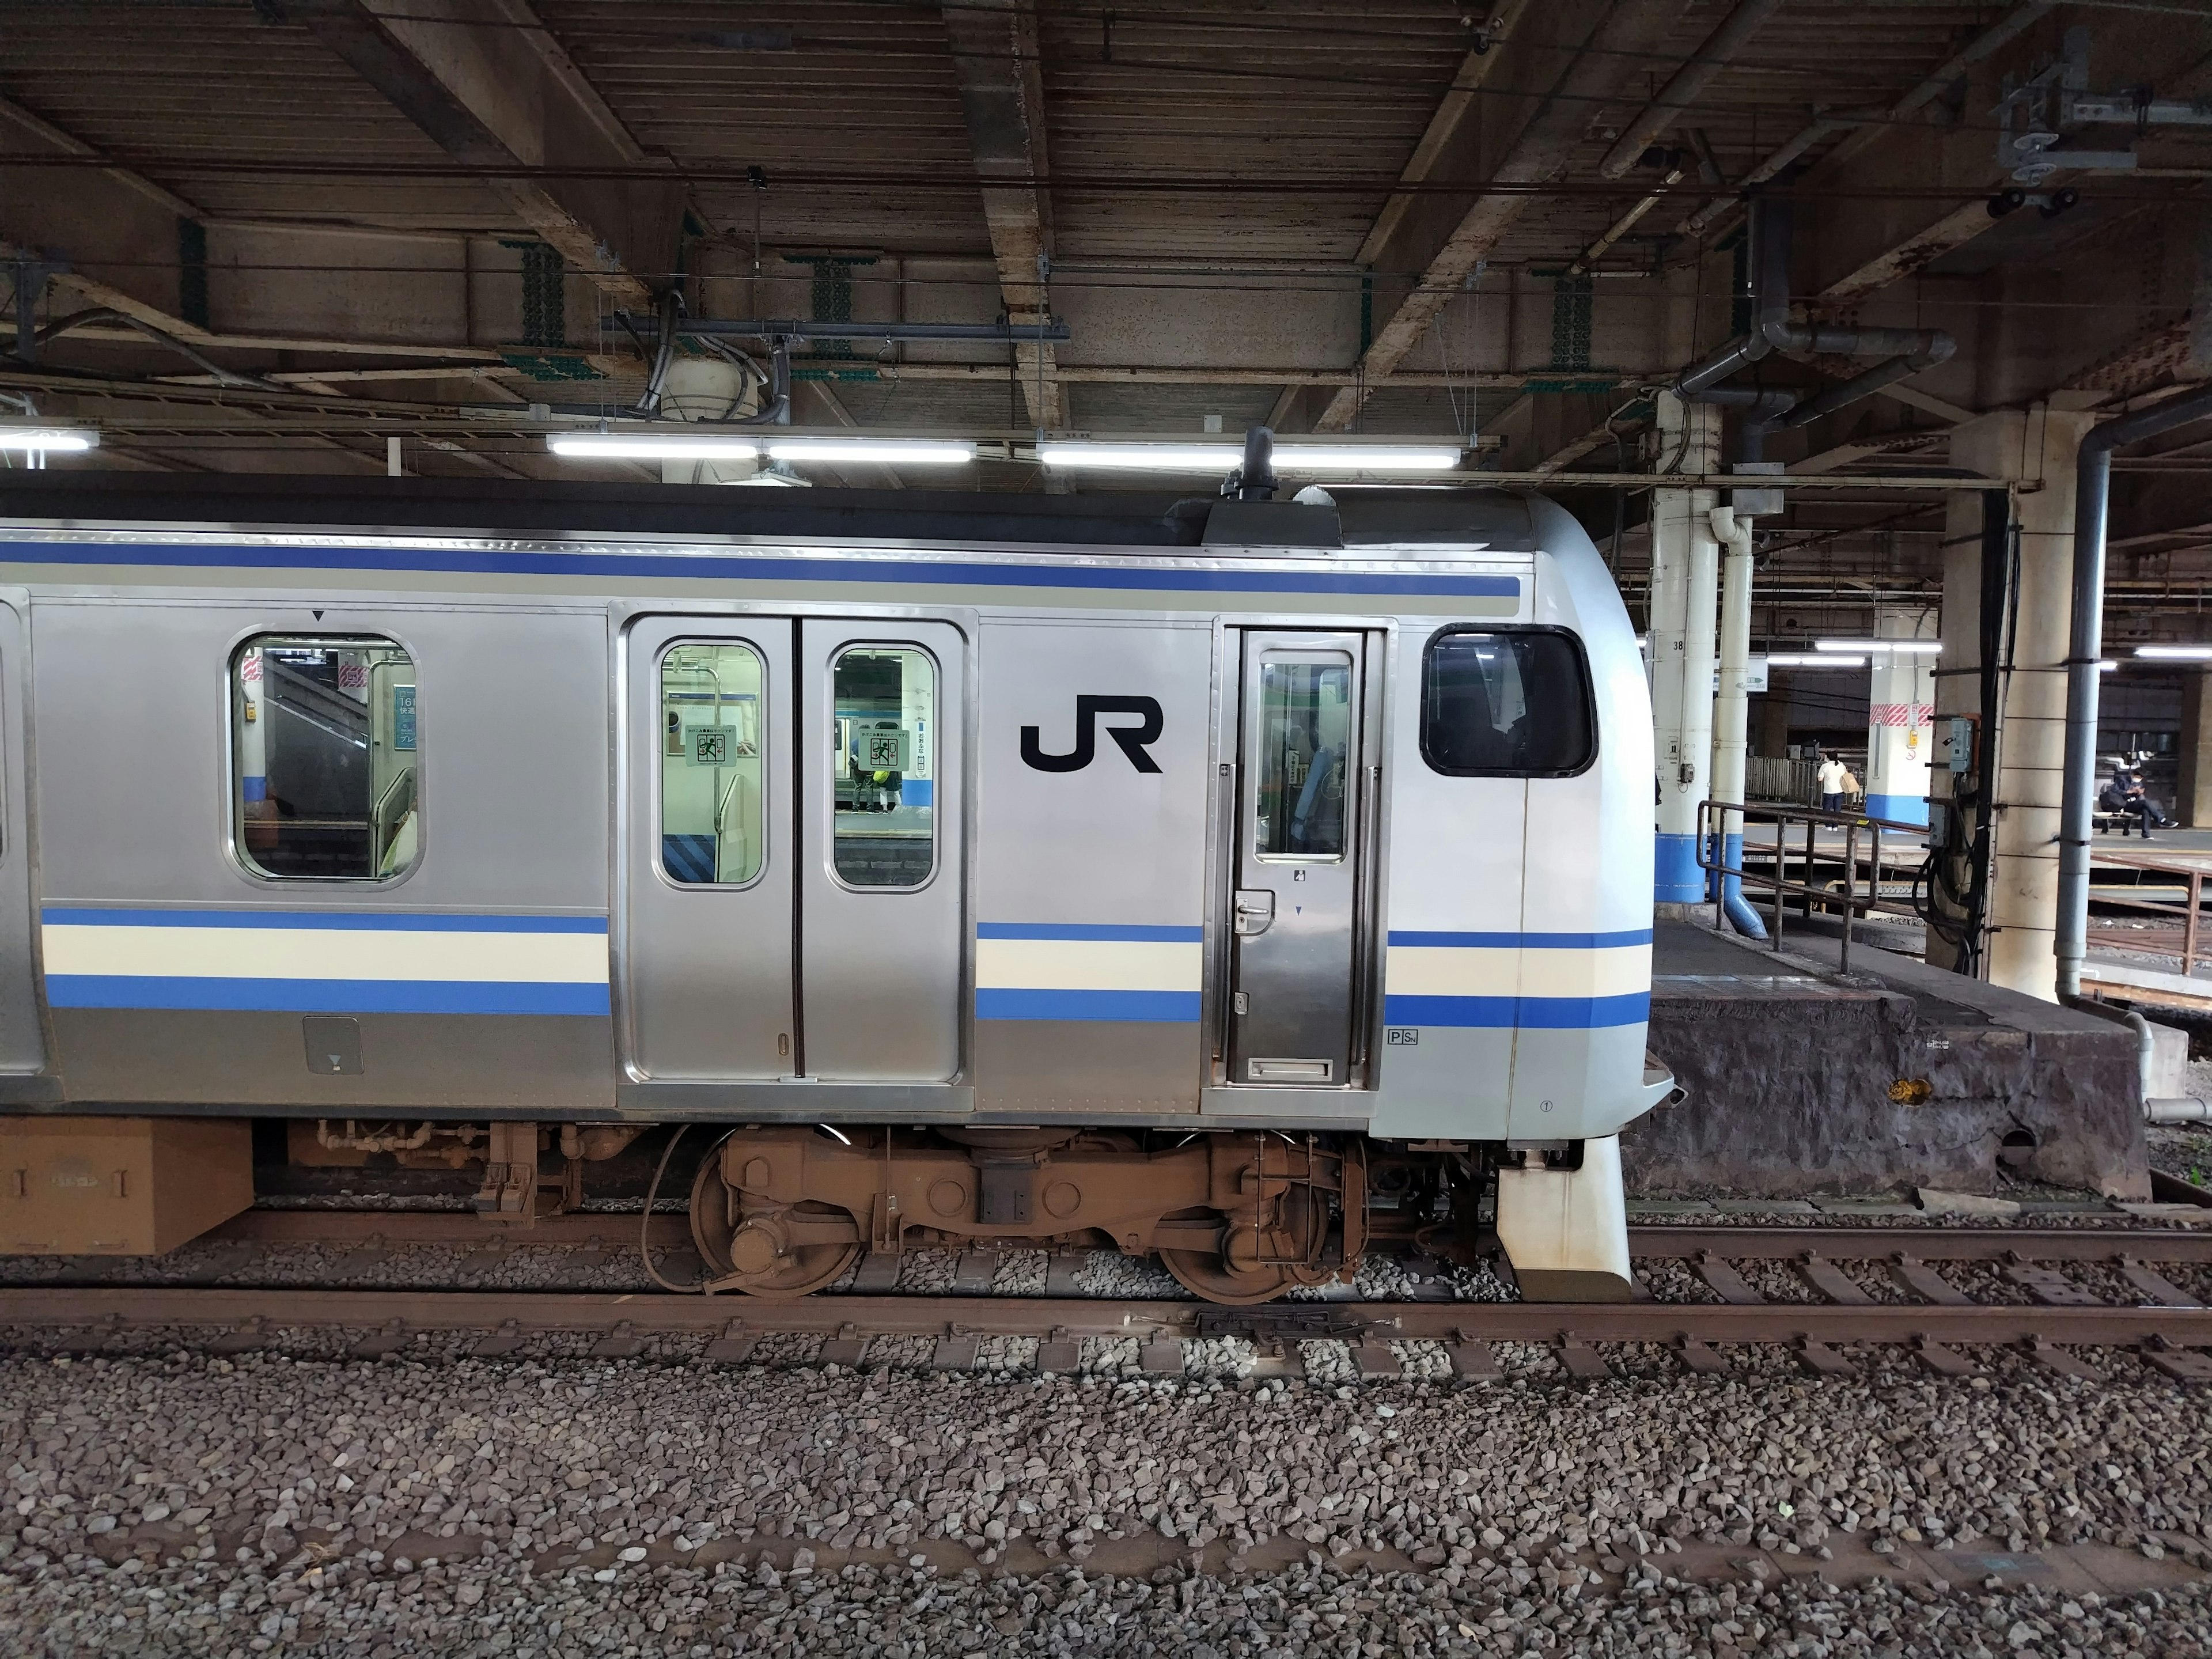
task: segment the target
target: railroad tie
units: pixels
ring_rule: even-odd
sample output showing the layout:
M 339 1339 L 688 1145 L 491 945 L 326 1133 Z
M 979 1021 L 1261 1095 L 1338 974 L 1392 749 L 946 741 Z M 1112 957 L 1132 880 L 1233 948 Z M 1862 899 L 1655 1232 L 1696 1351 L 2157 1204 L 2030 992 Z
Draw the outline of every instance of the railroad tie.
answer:
M 2105 1380 L 2101 1373 L 2069 1352 L 2038 1335 L 2028 1338 L 2026 1346 L 2028 1352 L 2046 1368 L 2060 1375 L 2077 1379 L 2100 1382 Z
M 412 1338 L 403 1320 L 393 1318 L 386 1322 L 376 1331 L 360 1339 L 348 1351 L 349 1358 L 368 1359 L 380 1358 L 408 1345 Z
M 1457 1340 L 1448 1346 L 1447 1352 L 1455 1376 L 1467 1381 L 1498 1379 L 1502 1374 L 1494 1351 L 1489 1343 L 1478 1340 L 1463 1328 L 1456 1333 Z
M 1039 1373 L 1046 1375 L 1071 1375 L 1080 1369 L 1080 1344 L 1072 1338 L 1065 1328 L 1054 1328 L 1047 1339 L 1040 1343 L 1036 1352 L 1035 1367 Z
M 1352 1358 L 1358 1376 L 1364 1380 L 1395 1379 L 1403 1376 L 1403 1366 L 1397 1354 L 1386 1340 L 1370 1336 L 1352 1347 Z
M 1723 1374 L 1729 1369 L 1727 1360 L 1722 1354 L 1702 1340 L 1685 1335 L 1678 1339 L 1674 1350 L 1677 1358 L 1686 1370 L 1695 1374 L 1711 1375 Z
M 1164 1335 L 1151 1341 L 1141 1344 L 1139 1352 L 1139 1370 L 1148 1375 L 1162 1376 L 1180 1376 L 1185 1374 L 1186 1365 L 1183 1345 L 1180 1339 L 1170 1335 Z
M 2071 1280 L 2057 1270 L 2017 1260 L 2002 1266 L 1999 1274 L 2007 1281 L 2025 1291 L 2039 1304 L 2057 1307 L 2094 1307 L 2108 1305 L 2101 1297 Z
M 2144 1362 L 2175 1381 L 2195 1383 L 2212 1382 L 2212 1355 L 2167 1343 L 2162 1337 L 2154 1335 L 2137 1350 Z
M 855 1326 L 848 1323 L 840 1326 L 835 1336 L 823 1344 L 817 1356 L 817 1362 L 823 1365 L 835 1365 L 848 1369 L 858 1369 L 863 1363 L 869 1339 L 859 1334 Z
M 207 1344 L 211 1354 L 252 1354 L 261 1344 L 264 1328 L 259 1313 Z
M 879 1294 L 891 1291 L 896 1285 L 902 1263 L 902 1256 L 888 1251 L 871 1251 L 862 1257 L 851 1287 L 854 1294 Z
M 517 1320 L 510 1317 L 501 1322 L 497 1330 L 477 1341 L 470 1351 L 472 1358 L 495 1358 L 513 1352 L 521 1346 L 525 1340 Z
M 1046 1295 L 1052 1297 L 1073 1297 L 1082 1294 L 1079 1276 L 1088 1260 L 1087 1253 L 1063 1249 L 1054 1251 L 1048 1257 Z
M 643 1352 L 647 1345 L 645 1339 L 635 1334 L 631 1321 L 618 1321 L 614 1330 L 597 1341 L 589 1351 L 591 1358 L 619 1359 L 636 1358 Z
M 1849 1358 L 1826 1342 L 1808 1337 L 1799 1339 L 1796 1350 L 1798 1358 L 1808 1369 L 1819 1375 L 1834 1376 L 1856 1376 L 1858 1370 Z
M 1698 1274 L 1726 1304 L 1735 1305 L 1757 1305 L 1766 1300 L 1746 1281 L 1735 1268 L 1709 1250 L 1699 1253 L 1696 1265 Z
M 757 1340 L 757 1335 L 748 1331 L 743 1320 L 732 1319 L 726 1324 L 721 1335 L 708 1345 L 702 1358 L 717 1364 L 742 1364 L 750 1358 Z
M 1559 1358 L 1571 1376 L 1578 1380 L 1601 1380 L 1609 1378 L 1612 1374 L 1605 1358 L 1595 1349 L 1571 1334 L 1562 1336 L 1559 1340 L 1556 1351 Z
M 990 1292 L 999 1261 L 997 1252 L 971 1249 L 963 1253 L 957 1261 L 952 1288 L 955 1294 L 981 1295 Z
M 1798 1262 L 1798 1271 L 1813 1288 L 1832 1303 L 1844 1305 L 1862 1306 L 1872 1305 L 1874 1298 L 1835 1263 L 1809 1251 Z
M 930 1363 L 930 1369 L 939 1371 L 966 1371 L 974 1370 L 980 1354 L 980 1338 L 955 1324 L 935 1343 Z
M 1923 1334 L 1914 1338 L 1914 1355 L 1926 1369 L 1940 1376 L 1971 1376 L 1978 1373 L 1979 1368 L 1966 1356 Z
M 2130 1284 L 2148 1298 L 2149 1305 L 2175 1308 L 2201 1308 L 2203 1304 L 2149 1267 L 2124 1255 L 2118 1263 L 2120 1273 Z
M 1959 1290 L 1927 1263 L 1901 1253 L 1890 1262 L 1891 1272 L 1904 1288 L 1926 1303 L 1955 1307 L 1972 1305 L 1972 1298 Z

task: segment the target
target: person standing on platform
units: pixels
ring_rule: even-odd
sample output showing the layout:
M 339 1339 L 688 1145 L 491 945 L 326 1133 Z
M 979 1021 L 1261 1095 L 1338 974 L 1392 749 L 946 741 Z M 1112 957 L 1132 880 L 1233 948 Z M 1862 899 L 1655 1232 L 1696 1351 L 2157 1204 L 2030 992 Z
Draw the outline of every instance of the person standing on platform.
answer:
M 1826 751 L 1817 774 L 1822 811 L 1840 811 L 1844 807 L 1847 771 L 1835 751 Z

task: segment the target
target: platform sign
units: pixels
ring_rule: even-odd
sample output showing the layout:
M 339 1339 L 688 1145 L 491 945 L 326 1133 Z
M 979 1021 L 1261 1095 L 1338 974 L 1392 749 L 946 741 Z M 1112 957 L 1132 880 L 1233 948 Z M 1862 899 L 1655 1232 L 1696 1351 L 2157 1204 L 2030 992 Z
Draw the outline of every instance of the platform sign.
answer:
M 715 767 L 729 764 L 736 756 L 736 727 L 732 725 L 700 725 L 688 728 L 688 759 L 692 765 Z
M 416 702 L 416 687 L 412 684 L 398 684 L 392 688 L 392 746 L 395 750 L 414 751 L 417 747 Z

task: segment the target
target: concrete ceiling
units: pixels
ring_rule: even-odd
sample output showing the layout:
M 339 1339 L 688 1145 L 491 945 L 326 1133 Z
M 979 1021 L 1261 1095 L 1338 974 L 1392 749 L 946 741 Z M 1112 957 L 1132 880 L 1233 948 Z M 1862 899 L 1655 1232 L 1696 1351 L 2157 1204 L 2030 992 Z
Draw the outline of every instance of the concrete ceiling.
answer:
M 80 0 L 12 8 L 0 70 L 0 234 L 46 337 L 0 357 L 0 388 L 105 433 L 88 465 L 178 471 L 381 471 L 396 434 L 410 471 L 483 478 L 559 477 L 543 436 L 563 421 L 628 414 L 646 368 L 617 313 L 644 313 L 672 286 L 695 316 L 1067 324 L 1056 346 L 861 341 L 801 354 L 793 419 L 804 427 L 953 432 L 1012 444 L 963 483 L 1044 488 L 1023 447 L 1036 431 L 1180 433 L 1272 420 L 1279 428 L 1482 436 L 1504 469 L 1638 467 L 1649 386 L 1738 331 L 1744 201 L 1762 187 L 1796 203 L 1792 297 L 1814 319 L 1949 329 L 1961 345 L 1949 363 L 1775 442 L 1775 458 L 1840 476 L 1940 467 L 1949 427 L 1972 414 L 2059 395 L 2118 409 L 2205 374 L 2212 125 L 2103 126 L 2068 132 L 2061 149 L 2134 149 L 2133 172 L 2062 171 L 2079 204 L 1992 216 L 2003 85 L 2040 70 L 2083 28 L 2092 89 L 2212 94 L 2212 19 L 2133 8 L 1891 0 L 1492 0 L 1486 10 L 1433 0 L 1113 0 L 778 5 L 623 0 Z M 1936 580 L 1942 498 L 1869 489 L 1799 495 L 1772 531 L 1760 592 L 1832 616 Z M 2124 638 L 2212 583 L 2212 433 L 2190 431 L 2121 463 L 2115 503 L 2115 630 Z M 1632 495 L 1620 513 L 1624 585 L 1640 583 L 1642 508 Z M 1771 381 L 1812 388 L 1851 369 L 1778 364 Z M 1611 530 L 1613 491 L 1574 495 L 1589 523 Z M 931 483 L 859 467 L 821 483 Z

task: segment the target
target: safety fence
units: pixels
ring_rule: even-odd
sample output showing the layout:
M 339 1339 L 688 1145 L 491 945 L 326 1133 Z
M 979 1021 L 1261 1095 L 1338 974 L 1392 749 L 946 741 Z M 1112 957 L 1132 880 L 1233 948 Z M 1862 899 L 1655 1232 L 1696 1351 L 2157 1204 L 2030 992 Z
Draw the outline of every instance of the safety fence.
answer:
M 1756 801 L 1740 805 L 1706 800 L 1698 804 L 1698 865 L 1710 873 L 1716 927 L 1723 926 L 1728 881 L 1771 896 L 1770 944 L 1781 949 L 1787 898 L 1802 899 L 1802 914 L 1809 919 L 1816 905 L 1825 911 L 1840 909 L 1844 919 L 1838 968 L 1848 974 L 1855 921 L 1862 915 L 1885 914 L 1919 919 L 1911 899 L 1882 896 L 1885 834 L 1896 850 L 1928 834 L 1924 827 L 1845 812 Z M 1736 862 L 1729 862 L 1724 836 L 1737 835 L 1739 822 L 1744 836 Z M 1753 852 L 1771 856 L 1771 866 L 1753 867 L 1747 862 Z M 1838 870 L 1833 880 L 1818 880 L 1822 863 Z M 1801 864 L 1805 879 L 1793 879 L 1788 872 L 1793 859 Z M 1752 830 L 1771 827 L 1771 839 L 1753 837 Z M 1863 887 L 1859 880 L 1863 855 L 1868 874 Z

